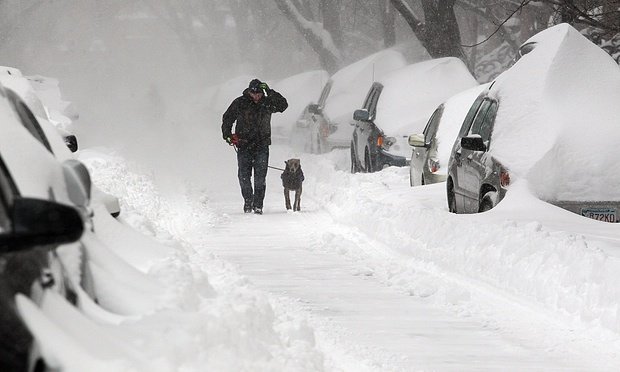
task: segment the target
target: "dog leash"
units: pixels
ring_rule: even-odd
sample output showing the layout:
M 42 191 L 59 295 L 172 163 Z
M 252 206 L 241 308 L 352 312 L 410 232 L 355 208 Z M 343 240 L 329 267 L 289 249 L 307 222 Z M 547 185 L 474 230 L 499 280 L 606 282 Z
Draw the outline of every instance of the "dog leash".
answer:
M 285 171 L 285 169 L 275 167 L 268 165 L 268 169 L 269 168 L 281 171 Z M 237 154 L 238 152 L 237 146 L 233 145 L 231 145 L 234 149 Z

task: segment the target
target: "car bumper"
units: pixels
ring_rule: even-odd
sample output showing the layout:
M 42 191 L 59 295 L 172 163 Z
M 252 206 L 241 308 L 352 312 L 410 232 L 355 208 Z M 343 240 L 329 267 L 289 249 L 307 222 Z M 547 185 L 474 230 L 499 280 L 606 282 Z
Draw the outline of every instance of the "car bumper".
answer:
M 425 175 L 425 184 L 429 184 L 445 182 L 447 179 L 447 174 L 443 174 L 429 173 L 431 174 Z
M 385 166 L 393 166 L 402 167 L 410 165 L 410 160 L 404 157 L 391 154 L 380 150 L 377 155 L 377 165 L 381 168 Z
M 581 201 L 548 201 L 552 204 L 564 209 L 580 215 L 586 217 L 601 221 L 618 223 L 620 220 L 620 201 L 599 201 L 595 202 Z

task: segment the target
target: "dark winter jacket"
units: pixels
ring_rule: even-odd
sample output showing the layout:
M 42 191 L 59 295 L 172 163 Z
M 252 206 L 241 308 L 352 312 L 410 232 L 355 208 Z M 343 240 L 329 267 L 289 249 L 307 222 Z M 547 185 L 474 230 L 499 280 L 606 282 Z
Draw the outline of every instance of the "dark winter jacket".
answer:
M 289 169 L 285 169 L 281 176 L 282 181 L 284 188 L 295 190 L 300 188 L 305 178 L 301 167 L 300 167 L 294 172 Z
M 271 114 L 285 111 L 288 106 L 287 100 L 279 93 L 271 89 L 267 90 L 267 95 L 263 96 L 258 103 L 254 103 L 246 89 L 241 96 L 235 99 L 223 115 L 222 133 L 224 139 L 232 135 L 232 127 L 236 120 L 235 132 L 239 139 L 239 148 L 257 148 L 267 146 L 271 144 Z

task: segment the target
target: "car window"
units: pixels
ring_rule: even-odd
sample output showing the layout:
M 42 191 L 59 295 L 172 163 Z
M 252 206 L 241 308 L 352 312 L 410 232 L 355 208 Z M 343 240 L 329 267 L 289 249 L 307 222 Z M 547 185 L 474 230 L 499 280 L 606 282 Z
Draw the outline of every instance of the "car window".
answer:
M 492 100 L 486 113 L 483 121 L 478 133 L 484 141 L 489 142 L 492 132 L 498 107 L 498 103 Z
M 369 91 L 364 101 L 364 103 L 362 107 L 364 109 L 368 109 L 369 105 L 369 103 L 375 92 L 375 88 L 373 85 Z
M 470 108 L 463 122 L 463 124 L 459 133 L 459 137 L 464 137 L 469 133 L 473 120 L 485 97 L 481 95 L 482 96 L 478 96 Z
M 520 58 L 534 50 L 537 45 L 537 42 L 528 42 L 530 43 L 523 44 L 518 50 L 514 60 L 515 62 L 519 60 Z
M 430 143 L 432 139 L 435 135 L 437 131 L 442 114 L 443 110 L 443 105 L 436 109 L 432 115 L 424 131 L 424 136 L 426 144 Z
M 480 130 L 483 123 L 486 115 L 491 105 L 491 101 L 487 99 L 484 99 L 474 119 L 470 130 L 468 134 L 480 134 Z
M 327 97 L 328 97 L 331 90 L 332 85 L 332 81 L 331 80 L 327 82 L 322 91 L 318 103 L 319 107 L 324 107 Z
M 371 98 L 368 109 L 371 118 L 375 117 L 377 105 L 380 95 L 382 91 L 382 87 L 377 87 L 375 91 L 375 93 Z
M 48 140 L 34 115 L 31 111 L 22 100 L 13 93 L 9 95 L 9 97 L 14 109 L 18 115 L 22 124 L 31 134 L 34 137 L 51 153 L 53 154 L 51 147 Z
M 11 228 L 11 223 L 8 211 L 10 205 L 12 205 L 15 195 L 17 195 L 17 189 L 11 178 L 1 158 L 0 159 L 0 231 L 7 231 Z

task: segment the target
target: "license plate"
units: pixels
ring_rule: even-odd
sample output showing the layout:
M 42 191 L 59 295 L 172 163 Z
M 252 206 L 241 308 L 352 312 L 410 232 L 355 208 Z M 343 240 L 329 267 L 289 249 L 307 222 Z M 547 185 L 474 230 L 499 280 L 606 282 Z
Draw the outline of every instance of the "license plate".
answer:
M 601 221 L 614 223 L 617 222 L 616 217 L 616 208 L 600 207 L 602 208 L 582 208 L 581 211 L 582 216 Z

